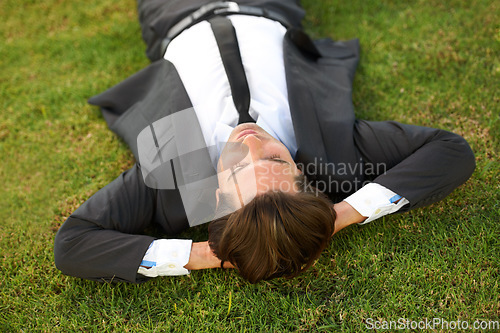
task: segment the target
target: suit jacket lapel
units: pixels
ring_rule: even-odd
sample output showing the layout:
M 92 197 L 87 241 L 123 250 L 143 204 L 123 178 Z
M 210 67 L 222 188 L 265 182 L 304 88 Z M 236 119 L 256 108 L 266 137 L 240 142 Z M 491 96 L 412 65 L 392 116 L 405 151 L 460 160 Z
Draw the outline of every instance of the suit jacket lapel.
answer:
M 298 48 L 293 37 L 294 31 L 288 31 L 284 39 L 284 59 L 289 102 L 291 113 L 298 149 L 295 158 L 296 162 L 304 164 L 313 163 L 315 158 L 326 158 L 326 153 L 321 135 L 320 120 L 317 116 L 314 98 L 309 85 L 311 80 L 305 80 L 306 77 L 313 74 L 307 70 L 315 71 L 311 64 L 314 60 L 314 55 L 308 54 L 304 55 L 302 50 Z
M 303 39 L 305 35 L 294 36 L 294 31 L 288 31 L 285 37 L 284 44 L 284 56 L 289 100 L 291 113 L 296 137 L 298 150 L 295 158 L 296 162 L 303 165 L 303 170 L 309 178 L 320 186 L 333 186 L 363 179 L 360 155 L 354 143 L 353 137 L 355 118 L 351 94 L 354 74 L 359 57 L 359 46 L 357 40 L 342 42 L 335 42 L 329 39 L 318 40 L 313 43 Z M 335 189 L 328 190 L 333 198 Z

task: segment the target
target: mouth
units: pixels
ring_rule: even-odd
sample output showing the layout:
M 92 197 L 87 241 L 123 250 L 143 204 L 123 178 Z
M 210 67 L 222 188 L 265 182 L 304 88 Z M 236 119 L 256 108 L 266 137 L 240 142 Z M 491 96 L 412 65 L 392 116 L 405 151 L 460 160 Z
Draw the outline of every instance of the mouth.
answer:
M 239 139 L 244 137 L 248 135 L 257 135 L 257 132 L 253 130 L 245 130 L 243 131 L 238 135 L 237 140 L 239 140 Z

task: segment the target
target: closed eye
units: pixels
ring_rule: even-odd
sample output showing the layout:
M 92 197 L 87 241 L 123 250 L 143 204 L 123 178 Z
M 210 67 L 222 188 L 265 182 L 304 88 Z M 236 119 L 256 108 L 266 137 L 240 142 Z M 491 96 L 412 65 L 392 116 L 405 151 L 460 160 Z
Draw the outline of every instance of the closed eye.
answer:
M 231 168 L 231 173 L 228 177 L 227 180 L 228 182 L 231 177 L 233 177 L 239 172 L 251 164 L 249 163 L 238 163 L 238 164 Z M 260 159 L 262 160 L 269 161 L 281 164 L 285 164 L 290 165 L 290 163 L 284 160 L 280 159 L 280 155 L 271 155 L 271 156 L 264 158 Z M 233 180 L 235 180 L 234 177 Z

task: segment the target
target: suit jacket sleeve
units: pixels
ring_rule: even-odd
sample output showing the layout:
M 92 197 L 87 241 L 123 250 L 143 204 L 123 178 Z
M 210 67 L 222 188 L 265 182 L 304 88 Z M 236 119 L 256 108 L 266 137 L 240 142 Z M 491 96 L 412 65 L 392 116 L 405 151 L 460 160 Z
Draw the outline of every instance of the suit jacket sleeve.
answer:
M 56 235 L 54 251 L 56 265 L 64 274 L 94 280 L 111 280 L 133 282 L 140 282 L 147 279 L 137 274 L 137 270 L 148 247 L 154 238 L 149 236 L 139 235 L 154 219 L 157 191 L 145 186 L 139 169 L 136 164 L 133 168 L 123 173 L 115 180 L 95 194 L 74 212 L 66 221 Z
M 442 199 L 467 180 L 475 169 L 475 159 L 472 151 L 465 139 L 456 134 L 438 129 L 410 125 L 406 125 L 391 121 L 383 122 L 356 121 L 354 134 L 355 144 L 367 162 L 374 164 L 381 163 L 386 171 L 374 176 L 373 181 L 408 199 L 410 203 L 400 210 L 405 211 L 431 204 Z

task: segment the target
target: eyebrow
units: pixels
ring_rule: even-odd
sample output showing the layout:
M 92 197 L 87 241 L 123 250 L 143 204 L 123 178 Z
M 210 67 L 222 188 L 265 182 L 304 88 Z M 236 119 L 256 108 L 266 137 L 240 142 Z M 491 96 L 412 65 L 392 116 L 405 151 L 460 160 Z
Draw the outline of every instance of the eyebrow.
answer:
M 231 172 L 227 179 L 228 182 L 231 177 L 234 177 L 233 180 L 236 184 L 237 182 L 235 178 L 235 175 L 242 170 L 252 164 L 253 163 L 249 163 L 235 171 L 234 170 L 233 172 L 231 167 Z M 271 158 L 262 158 L 264 159 L 259 159 L 261 160 L 273 162 L 281 164 L 285 164 L 290 165 L 290 163 L 286 161 L 281 159 Z

